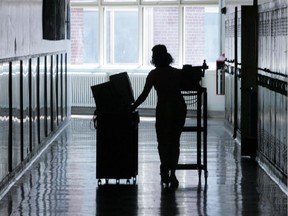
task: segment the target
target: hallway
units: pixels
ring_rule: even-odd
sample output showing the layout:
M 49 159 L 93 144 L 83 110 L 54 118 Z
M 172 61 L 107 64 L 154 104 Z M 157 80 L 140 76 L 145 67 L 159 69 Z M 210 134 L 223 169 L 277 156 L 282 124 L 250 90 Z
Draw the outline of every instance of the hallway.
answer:
M 232 216 L 237 215 L 248 216 L 269 215 L 287 216 L 287 196 L 267 175 L 256 163 L 247 158 L 240 158 L 240 147 L 225 129 L 223 119 L 208 119 L 208 177 L 206 185 L 203 174 L 200 182 L 196 170 L 176 170 L 179 181 L 179 188 L 175 190 L 164 188 L 160 185 L 159 162 L 154 125 L 154 118 L 142 117 L 139 126 L 139 147 L 138 174 L 136 184 L 126 184 L 126 180 L 121 180 L 118 186 L 115 180 L 109 180 L 109 184 L 98 185 L 96 177 L 96 148 L 95 144 L 96 134 L 91 124 L 91 116 L 72 116 L 71 121 L 61 134 L 46 150 L 40 157 L 0 201 L 0 216 L 6 216 L 10 215 L 17 216 L 51 215 L 78 216 L 103 215 L 131 216 L 136 215 L 161 215 L 165 216 L 186 215 Z M 195 150 L 196 134 L 186 132 L 182 134 L 181 143 L 180 163 L 189 163 L 195 161 Z

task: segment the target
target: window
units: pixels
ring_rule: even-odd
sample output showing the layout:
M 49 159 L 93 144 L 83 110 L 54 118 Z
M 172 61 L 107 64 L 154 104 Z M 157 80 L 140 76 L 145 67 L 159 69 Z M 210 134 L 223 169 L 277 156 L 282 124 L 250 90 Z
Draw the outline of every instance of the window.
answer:
M 157 44 L 165 44 L 169 52 L 174 59 L 174 67 L 180 67 L 184 64 L 201 65 L 204 59 L 213 66 L 219 54 L 220 45 L 219 38 L 219 18 L 218 5 L 201 6 L 193 5 L 192 3 L 172 5 L 166 0 L 161 1 L 161 5 L 151 0 L 106 0 L 91 2 L 87 5 L 81 5 L 80 0 L 78 0 L 71 11 L 72 24 L 71 45 L 71 64 L 92 64 L 100 66 L 113 65 L 121 66 L 125 67 L 129 65 L 140 66 L 145 66 L 150 65 L 152 47 Z M 146 1 L 150 2 L 145 5 Z M 135 7 L 135 2 L 138 3 Z
M 215 62 L 215 60 L 219 57 L 220 47 L 220 42 L 219 44 L 220 39 L 219 24 L 219 19 L 218 8 L 211 8 L 206 7 L 205 10 L 204 29 L 205 39 L 204 56 L 207 62 Z
M 138 41 L 138 10 L 116 9 L 106 9 L 105 12 L 105 43 L 104 41 L 106 54 L 105 63 L 108 64 L 133 64 L 138 65 L 138 55 L 139 51 L 138 46 L 139 42 Z
M 192 7 L 188 6 L 190 7 L 185 7 L 184 14 L 184 30 L 185 34 L 184 45 L 184 58 L 183 63 L 186 64 L 198 65 L 202 63 L 204 59 L 208 62 L 215 62 L 218 57 L 219 53 L 219 47 L 218 12 L 218 8 L 214 7 Z

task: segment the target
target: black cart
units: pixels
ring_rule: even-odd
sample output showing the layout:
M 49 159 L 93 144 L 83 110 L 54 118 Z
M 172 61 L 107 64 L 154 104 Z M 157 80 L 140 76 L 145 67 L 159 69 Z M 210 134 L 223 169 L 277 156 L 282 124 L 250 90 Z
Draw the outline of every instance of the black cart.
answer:
M 96 177 L 98 180 L 98 185 L 101 185 L 101 180 L 104 178 L 107 184 L 110 179 L 115 179 L 117 184 L 119 184 L 121 179 L 126 179 L 129 184 L 131 178 L 135 184 L 138 171 L 138 132 L 139 116 L 138 111 L 130 112 L 130 104 L 134 102 L 133 92 L 127 72 L 117 74 L 111 75 L 109 81 L 91 87 L 91 88 L 96 105 L 96 109 L 94 115 L 94 120 L 96 131 Z
M 130 183 L 130 179 L 132 178 L 134 184 L 136 181 L 136 177 L 138 173 L 138 127 L 139 119 L 138 112 L 131 113 L 99 113 L 97 116 L 96 129 L 96 144 L 97 142 L 96 151 L 96 177 L 100 186 L 101 182 L 101 179 L 106 179 L 107 184 L 109 179 L 116 179 L 116 183 L 118 184 L 120 179 L 127 179 L 127 183 Z

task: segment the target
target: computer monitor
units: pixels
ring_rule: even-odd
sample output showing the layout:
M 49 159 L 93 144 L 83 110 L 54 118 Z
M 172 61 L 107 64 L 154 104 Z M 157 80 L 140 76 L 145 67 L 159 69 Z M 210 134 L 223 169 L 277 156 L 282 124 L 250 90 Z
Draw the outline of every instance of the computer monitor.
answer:
M 111 84 L 115 91 L 115 93 L 124 106 L 128 106 L 132 103 L 135 102 L 132 86 L 128 75 L 127 72 L 122 72 L 120 73 L 114 74 L 109 77 Z
M 129 110 L 130 106 L 134 101 L 133 89 L 132 88 L 128 74 L 125 72 L 121 73 L 115 74 L 109 77 L 110 81 L 103 83 L 97 85 L 91 86 L 92 93 L 96 104 L 96 109 L 98 113 L 121 112 Z
M 117 103 L 117 98 L 114 91 L 113 87 L 112 87 L 110 82 L 107 82 L 92 86 L 91 87 L 92 93 L 95 101 L 97 113 L 105 113 L 114 112 L 117 108 L 118 110 Z

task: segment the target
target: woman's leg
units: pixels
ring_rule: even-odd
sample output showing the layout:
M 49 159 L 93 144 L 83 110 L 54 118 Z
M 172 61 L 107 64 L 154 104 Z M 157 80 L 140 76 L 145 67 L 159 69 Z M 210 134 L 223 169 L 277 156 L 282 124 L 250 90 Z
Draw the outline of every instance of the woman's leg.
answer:
M 179 183 L 177 178 L 176 177 L 176 171 L 178 163 L 180 152 L 180 141 L 181 131 L 177 130 L 179 131 L 174 131 L 173 138 L 171 137 L 173 140 L 173 142 L 170 147 L 170 171 L 171 169 L 170 177 L 171 187 L 178 187 Z
M 170 169 L 171 171 L 170 176 L 171 186 L 174 187 L 178 187 L 179 183 L 177 178 L 176 177 L 176 171 L 178 164 L 180 153 L 180 143 L 181 133 L 182 133 L 185 122 L 186 116 L 186 107 L 185 107 L 177 114 L 179 115 L 175 116 L 175 120 L 173 124 L 173 128 L 171 134 L 172 134 L 170 140 L 171 138 L 172 142 L 170 148 L 170 162 L 171 160 Z
M 169 136 L 167 132 L 167 128 L 165 125 L 161 124 L 159 124 L 159 121 L 157 125 L 156 123 L 156 130 L 158 145 L 158 150 L 160 161 L 160 169 L 161 181 L 164 183 L 168 183 L 169 181 L 169 173 L 170 155 L 169 151 L 170 153 L 169 147 L 170 149 L 169 140 Z

